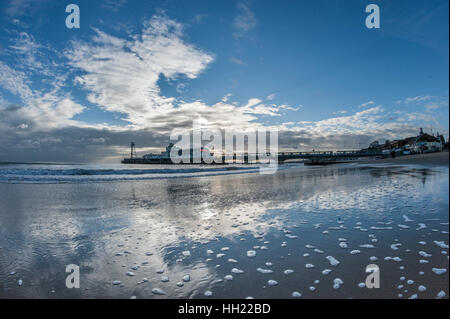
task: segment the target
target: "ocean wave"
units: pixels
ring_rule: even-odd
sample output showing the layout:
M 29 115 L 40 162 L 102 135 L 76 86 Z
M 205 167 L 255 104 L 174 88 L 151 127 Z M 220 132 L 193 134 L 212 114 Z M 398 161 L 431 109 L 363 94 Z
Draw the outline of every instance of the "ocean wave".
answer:
M 0 176 L 12 175 L 29 176 L 78 176 L 109 175 L 137 175 L 160 174 L 174 174 L 185 173 L 208 172 L 220 171 L 241 170 L 245 170 L 254 169 L 254 167 L 222 167 L 218 168 L 192 168 L 170 169 L 84 169 L 80 168 L 72 169 L 0 169 Z
M 250 167 L 224 166 L 213 167 L 161 168 L 152 168 L 148 169 L 142 168 L 71 168 L 37 168 L 29 167 L 7 168 L 0 168 L 0 182 L 13 183 L 59 183 L 117 181 L 149 180 L 152 179 L 175 178 L 229 174 L 248 173 L 258 171 L 259 168 L 254 166 Z

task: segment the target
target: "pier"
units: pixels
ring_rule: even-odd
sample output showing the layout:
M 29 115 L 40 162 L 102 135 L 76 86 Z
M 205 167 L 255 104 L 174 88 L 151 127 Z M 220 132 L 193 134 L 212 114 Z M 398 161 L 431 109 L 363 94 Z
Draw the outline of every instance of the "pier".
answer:
M 281 164 L 287 161 L 302 160 L 307 160 L 309 164 L 321 165 L 338 163 L 353 160 L 360 158 L 373 157 L 382 157 L 384 153 L 378 152 L 372 152 L 358 151 L 321 151 L 299 152 L 280 152 L 276 154 L 277 162 Z M 222 155 L 222 162 L 214 162 L 210 164 L 258 164 L 260 163 L 258 154 L 247 154 L 249 153 L 239 154 L 235 153 L 231 156 Z M 123 159 L 122 163 L 127 164 L 173 164 L 170 157 L 151 158 L 139 157 L 131 157 Z M 203 160 L 199 163 L 194 163 L 192 156 L 191 158 L 178 165 L 201 164 L 206 164 Z M 266 154 L 266 158 L 270 158 L 270 154 Z

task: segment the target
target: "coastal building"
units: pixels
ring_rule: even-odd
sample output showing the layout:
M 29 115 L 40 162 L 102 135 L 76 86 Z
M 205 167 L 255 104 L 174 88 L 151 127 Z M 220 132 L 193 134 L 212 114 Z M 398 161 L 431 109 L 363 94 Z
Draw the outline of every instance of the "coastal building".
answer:
M 435 136 L 424 132 L 422 128 L 420 128 L 419 135 L 411 137 L 408 137 L 404 139 L 388 140 L 383 144 L 381 144 L 377 141 L 372 142 L 366 150 L 370 152 L 378 151 L 386 155 L 405 155 L 422 153 L 435 152 L 443 151 L 446 145 L 444 137 L 438 133 Z
M 373 142 L 369 145 L 370 150 L 371 149 L 376 148 L 379 148 L 380 144 L 379 145 L 379 141 L 375 141 Z
M 425 133 L 419 136 L 418 136 L 413 146 L 415 152 L 425 153 L 428 152 L 435 152 L 442 151 L 443 147 L 443 144 L 441 138 Z

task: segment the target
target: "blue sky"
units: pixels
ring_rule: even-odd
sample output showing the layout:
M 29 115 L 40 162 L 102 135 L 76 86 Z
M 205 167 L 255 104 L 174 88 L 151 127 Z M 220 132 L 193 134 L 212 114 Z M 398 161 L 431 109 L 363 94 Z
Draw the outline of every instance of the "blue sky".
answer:
M 281 149 L 353 149 L 365 146 L 373 139 L 391 139 L 414 135 L 420 127 L 448 135 L 449 85 L 448 1 L 361 1 L 357 0 L 277 1 L 155 1 L 111 0 L 88 1 L 12 0 L 0 3 L 0 72 L 0 160 L 116 161 L 126 150 L 129 140 L 136 140 L 141 152 L 158 149 L 166 144 L 171 130 L 177 127 L 189 127 L 189 121 L 200 118 L 214 126 L 236 130 L 266 126 L 279 129 Z M 81 29 L 66 29 L 65 6 L 75 2 L 81 10 Z M 365 7 L 371 3 L 379 4 L 381 14 L 381 29 L 367 29 Z

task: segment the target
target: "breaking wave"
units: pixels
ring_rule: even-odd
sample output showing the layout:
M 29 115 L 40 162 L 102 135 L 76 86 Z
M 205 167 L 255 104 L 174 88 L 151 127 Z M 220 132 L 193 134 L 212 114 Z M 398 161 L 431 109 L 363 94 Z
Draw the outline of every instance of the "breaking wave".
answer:
M 114 167 L 103 167 L 109 165 L 33 165 L 18 164 L 14 165 L 0 165 L 0 182 L 7 183 L 60 183 L 83 182 L 120 181 L 145 180 L 154 179 L 191 177 L 258 172 L 259 167 L 255 166 L 202 166 L 176 167 L 167 165 L 156 167 L 156 165 L 150 168 L 147 166 L 125 168 L 114 165 Z

